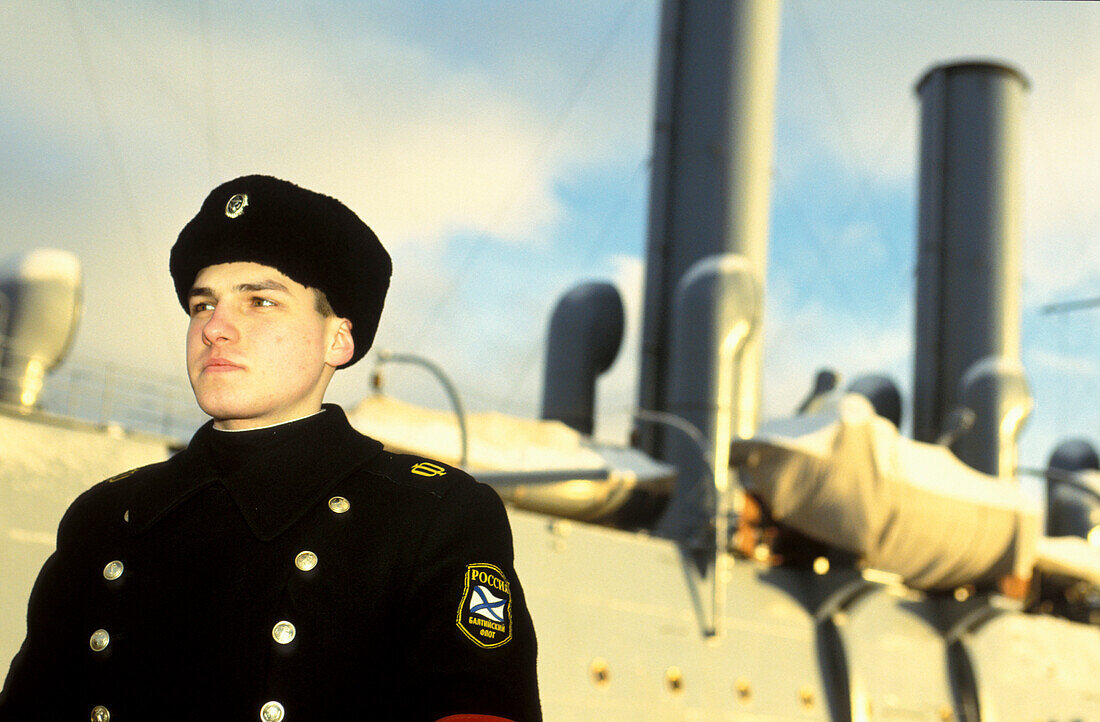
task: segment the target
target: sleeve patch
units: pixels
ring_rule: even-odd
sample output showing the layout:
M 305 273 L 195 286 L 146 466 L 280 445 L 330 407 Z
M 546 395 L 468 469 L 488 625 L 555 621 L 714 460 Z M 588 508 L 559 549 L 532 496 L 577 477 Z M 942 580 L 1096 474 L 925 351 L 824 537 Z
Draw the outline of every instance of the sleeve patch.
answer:
M 506 644 L 512 638 L 512 629 L 510 584 L 505 574 L 496 566 L 485 563 L 467 564 L 464 581 L 464 591 L 458 607 L 457 626 L 471 641 L 483 648 L 495 648 Z

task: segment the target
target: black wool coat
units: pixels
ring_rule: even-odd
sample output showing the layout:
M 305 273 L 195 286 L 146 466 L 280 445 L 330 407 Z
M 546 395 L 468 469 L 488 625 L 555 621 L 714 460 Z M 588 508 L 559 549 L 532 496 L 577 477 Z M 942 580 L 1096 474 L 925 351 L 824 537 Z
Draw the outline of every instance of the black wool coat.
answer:
M 433 720 L 456 714 L 484 714 L 525 722 L 541 719 L 535 668 L 535 633 L 513 565 L 512 531 L 497 493 L 457 469 L 428 459 L 391 453 L 350 427 L 342 410 L 328 404 L 320 415 L 267 429 L 226 433 L 205 425 L 175 457 L 98 484 L 73 502 L 59 526 L 57 549 L 42 568 L 30 600 L 27 638 L 12 664 L 0 700 L 0 721 L 73 720 L 125 722 L 175 718 L 280 722 L 346 719 Z

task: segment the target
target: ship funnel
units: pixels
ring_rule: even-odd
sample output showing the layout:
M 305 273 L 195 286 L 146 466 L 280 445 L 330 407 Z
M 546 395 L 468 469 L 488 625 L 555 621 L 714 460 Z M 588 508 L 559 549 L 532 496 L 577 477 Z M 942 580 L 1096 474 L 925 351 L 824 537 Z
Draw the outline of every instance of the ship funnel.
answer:
M 0 269 L 0 331 L 3 335 L 3 344 L 0 348 L 0 401 L 28 409 L 37 404 L 46 373 L 56 366 L 66 355 L 74 338 L 79 319 L 81 302 L 81 270 L 77 257 L 69 252 L 50 249 L 36 249 L 8 260 Z
M 971 467 L 992 475 L 1011 476 L 1016 468 L 1016 437 L 1030 411 L 1031 401 L 1020 365 L 1020 118 L 1028 81 L 1018 70 L 1000 63 L 966 63 L 937 66 L 926 73 L 917 85 L 922 110 L 921 119 L 917 278 L 916 355 L 914 377 L 914 437 L 920 441 L 952 440 L 952 450 Z M 949 429 L 953 419 L 972 419 L 967 428 Z
M 708 0 L 665 0 L 662 6 L 656 116 L 650 197 L 638 404 L 643 422 L 638 426 L 637 443 L 648 454 L 677 465 L 681 475 L 673 500 L 659 524 L 659 534 L 684 539 L 699 516 L 708 516 L 707 501 L 698 497 L 700 450 L 685 450 L 682 427 L 685 420 L 708 435 L 732 422 L 735 436 L 750 436 L 755 429 L 760 408 L 761 334 L 750 334 L 738 350 L 736 377 L 727 389 L 711 383 L 722 375 L 712 338 L 726 335 L 722 328 L 707 326 L 704 320 L 678 317 L 675 296 L 696 264 L 710 258 L 738 257 L 745 271 L 706 281 L 713 291 L 743 285 L 731 278 L 752 278 L 753 297 L 762 299 L 766 265 L 780 4 L 771 0 L 712 2 Z M 699 381 L 695 389 L 703 394 L 734 393 L 734 397 L 681 399 L 674 376 L 687 372 Z M 665 424 L 649 422 L 656 414 L 681 414 L 689 408 L 721 410 L 726 419 L 680 418 Z M 711 297 L 716 306 L 703 317 L 718 321 L 727 315 L 729 301 L 718 294 Z M 683 371 L 686 358 L 699 365 Z M 707 437 L 708 452 L 720 442 Z
M 595 386 L 597 377 L 608 370 L 618 354 L 624 331 L 624 310 L 621 298 L 614 286 L 601 282 L 591 282 L 574 287 L 557 304 L 550 323 L 541 418 L 561 421 L 581 433 L 592 434 L 594 426 Z

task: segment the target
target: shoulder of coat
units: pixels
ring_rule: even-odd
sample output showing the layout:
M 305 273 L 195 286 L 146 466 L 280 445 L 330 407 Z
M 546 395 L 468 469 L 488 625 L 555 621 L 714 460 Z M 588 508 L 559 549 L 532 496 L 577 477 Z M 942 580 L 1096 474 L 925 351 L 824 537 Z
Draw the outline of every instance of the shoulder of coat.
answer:
M 163 461 L 157 462 L 127 470 L 106 479 L 101 483 L 106 484 L 112 484 L 133 477 L 136 479 L 156 474 L 166 466 L 167 460 Z
M 383 450 L 366 465 L 367 470 L 385 478 L 396 484 L 416 488 L 441 498 L 457 484 L 473 482 L 471 477 L 461 469 L 436 460 L 415 455 L 398 453 Z
M 138 467 L 123 472 L 104 480 L 104 483 L 110 484 L 132 476 L 146 467 Z
M 142 485 L 157 480 L 163 475 L 170 472 L 168 459 L 127 470 L 110 477 L 90 487 L 85 493 L 78 497 L 78 501 L 94 504 L 102 500 L 110 498 L 120 498 L 118 494 L 127 495 L 138 485 Z
M 119 520 L 126 520 L 123 515 L 125 510 L 128 515 L 128 501 L 132 496 L 133 484 L 144 484 L 147 479 L 156 478 L 159 469 L 163 467 L 164 461 L 124 471 L 93 485 L 77 496 L 68 507 L 61 524 L 68 533 L 68 538 L 85 539 L 97 529 L 103 530 L 102 522 L 105 516 L 117 513 Z M 59 545 L 62 537 L 59 533 Z

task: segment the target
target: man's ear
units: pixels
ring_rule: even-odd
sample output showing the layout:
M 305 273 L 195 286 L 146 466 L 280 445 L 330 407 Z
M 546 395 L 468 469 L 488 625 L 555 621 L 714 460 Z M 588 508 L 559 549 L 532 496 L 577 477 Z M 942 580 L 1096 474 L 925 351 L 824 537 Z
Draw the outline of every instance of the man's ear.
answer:
M 330 318 L 329 322 L 335 326 L 331 341 L 325 355 L 325 362 L 335 368 L 339 367 L 348 362 L 354 354 L 355 346 L 351 330 L 352 325 L 349 320 L 342 318 Z

